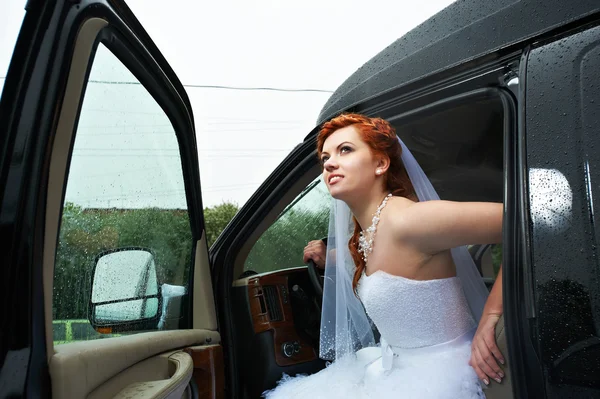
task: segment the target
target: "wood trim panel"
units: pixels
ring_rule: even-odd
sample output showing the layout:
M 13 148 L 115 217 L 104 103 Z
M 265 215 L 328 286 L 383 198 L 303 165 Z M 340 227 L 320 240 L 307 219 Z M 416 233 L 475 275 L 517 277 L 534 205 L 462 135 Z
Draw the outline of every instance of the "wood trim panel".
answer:
M 287 366 L 315 360 L 317 355 L 309 342 L 305 340 L 297 333 L 294 323 L 288 280 L 289 272 L 284 271 L 248 279 L 248 294 L 252 320 L 255 333 L 259 333 L 272 330 L 274 337 L 274 352 L 276 356 L 276 363 L 280 366 Z M 290 357 L 284 356 L 283 347 L 285 343 L 299 343 L 299 350 Z M 269 305 L 281 308 L 280 317 L 273 318 L 268 311 Z
M 223 351 L 221 345 L 208 345 L 206 346 L 199 346 L 187 348 L 183 350 L 192 357 L 194 365 L 194 369 L 192 378 L 194 379 L 198 388 L 199 399 L 224 399 L 224 370 Z

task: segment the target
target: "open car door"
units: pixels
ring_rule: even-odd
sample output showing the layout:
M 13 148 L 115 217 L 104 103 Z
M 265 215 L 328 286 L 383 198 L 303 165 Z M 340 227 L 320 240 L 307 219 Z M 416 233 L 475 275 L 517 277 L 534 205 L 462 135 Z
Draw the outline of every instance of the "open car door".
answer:
M 223 365 L 205 237 L 194 125 L 190 103 L 181 83 L 124 1 L 55 1 L 30 1 L 6 79 L 0 105 L 0 220 L 2 235 L 0 242 L 0 297 L 4 308 L 0 323 L 0 397 L 108 398 L 141 394 L 145 397 L 219 397 L 223 395 Z

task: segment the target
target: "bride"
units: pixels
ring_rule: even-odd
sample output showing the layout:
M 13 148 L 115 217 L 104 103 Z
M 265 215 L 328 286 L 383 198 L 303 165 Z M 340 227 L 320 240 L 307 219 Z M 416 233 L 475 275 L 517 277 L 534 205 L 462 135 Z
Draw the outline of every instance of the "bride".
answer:
M 501 242 L 503 204 L 441 201 L 423 172 L 387 121 L 355 114 L 343 114 L 325 123 L 318 136 L 317 149 L 323 168 L 323 178 L 333 199 L 327 253 L 322 242 L 310 242 L 303 257 L 325 267 L 325 277 L 320 340 L 320 358 L 334 361 L 315 375 L 283 376 L 275 389 L 263 393 L 267 399 L 290 398 L 484 398 L 478 376 L 487 386 L 490 377 L 500 382 L 504 374 L 498 364 L 504 361 L 495 343 L 494 327 L 502 311 L 501 271 L 488 299 L 487 290 L 464 245 Z M 373 333 L 373 324 L 381 335 L 378 346 Z

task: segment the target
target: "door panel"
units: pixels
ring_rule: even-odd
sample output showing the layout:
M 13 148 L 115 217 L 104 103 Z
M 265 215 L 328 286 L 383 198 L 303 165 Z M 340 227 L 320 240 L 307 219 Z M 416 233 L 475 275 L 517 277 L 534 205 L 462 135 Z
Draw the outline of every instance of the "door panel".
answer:
M 150 381 L 145 376 L 143 381 L 130 384 L 113 397 L 116 399 L 126 399 L 139 395 L 150 398 L 181 399 L 185 391 L 189 389 L 188 385 L 191 379 L 193 370 L 193 362 L 191 356 L 184 352 L 176 352 L 169 355 L 163 355 L 157 358 L 159 365 L 145 370 L 139 370 L 140 374 L 147 370 L 147 373 L 160 369 L 163 373 Z M 100 396 L 104 398 L 109 396 Z
M 193 324 L 192 328 L 197 329 L 217 330 L 217 322 L 211 274 L 208 258 L 208 252 L 206 238 L 204 231 L 201 238 L 196 244 L 196 254 L 193 286 L 195 291 L 193 297 Z
M 177 330 L 146 333 L 108 339 L 80 342 L 57 346 L 50 365 L 52 381 L 53 398 L 83 398 L 90 394 L 98 395 L 110 392 L 113 396 L 133 383 L 156 380 L 168 374 L 167 362 L 163 361 L 164 353 L 176 348 L 185 348 L 210 342 L 219 343 L 218 332 L 197 330 Z
M 535 299 L 534 323 L 536 334 L 530 337 L 537 341 L 546 385 L 546 396 L 550 398 L 583 397 L 600 397 L 600 270 L 598 262 L 598 233 L 597 229 L 598 199 L 598 169 L 600 165 L 598 128 L 600 119 L 600 27 L 595 27 L 540 46 L 532 50 L 528 60 L 526 87 L 527 183 L 531 229 L 531 254 Z

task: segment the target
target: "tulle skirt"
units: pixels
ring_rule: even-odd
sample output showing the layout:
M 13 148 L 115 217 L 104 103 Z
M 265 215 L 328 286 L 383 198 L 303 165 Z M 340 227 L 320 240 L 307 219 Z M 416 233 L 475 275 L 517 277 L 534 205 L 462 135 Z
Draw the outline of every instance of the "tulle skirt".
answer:
M 418 350 L 401 353 L 394 357 L 391 369 L 384 370 L 381 357 L 381 348 L 375 347 L 362 349 L 355 354 L 331 363 L 328 367 L 313 375 L 301 375 L 293 377 L 284 375 L 275 388 L 262 394 L 268 399 L 284 399 L 305 398 L 310 399 L 327 398 L 372 399 L 403 398 L 428 399 L 479 399 L 485 397 L 476 374 L 468 363 L 471 351 L 470 341 L 456 346 L 423 353 Z

